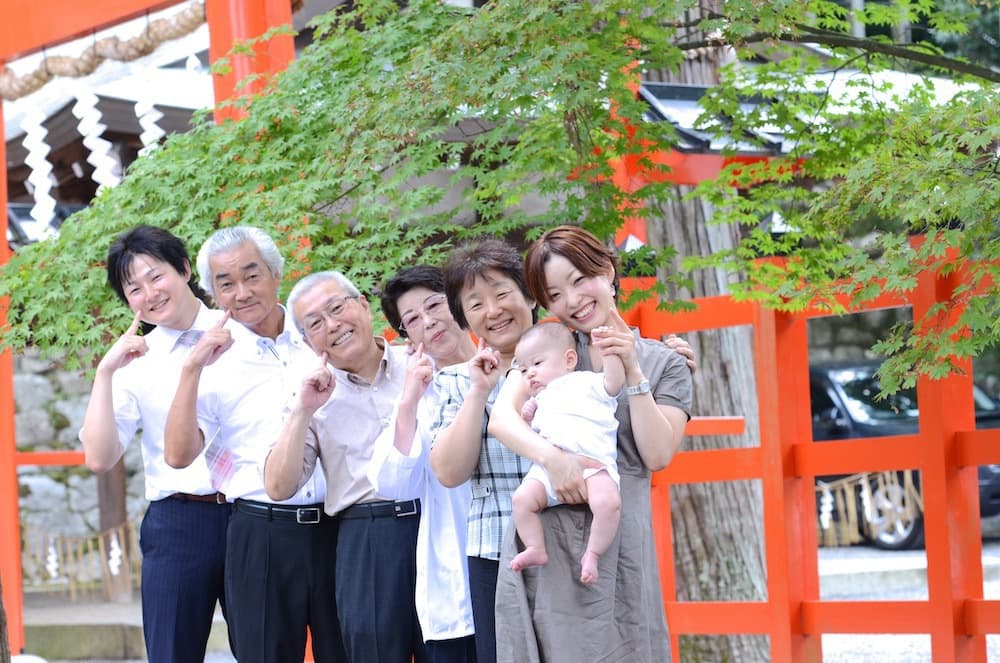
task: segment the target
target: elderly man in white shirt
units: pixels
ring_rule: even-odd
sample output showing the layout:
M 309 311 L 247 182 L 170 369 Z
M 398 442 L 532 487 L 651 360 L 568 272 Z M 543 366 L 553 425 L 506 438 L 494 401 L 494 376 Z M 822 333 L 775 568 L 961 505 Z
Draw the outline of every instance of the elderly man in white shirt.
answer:
M 107 471 L 118 462 L 134 435 L 140 430 L 146 494 L 149 504 L 141 525 L 140 546 L 143 553 L 141 599 L 147 659 L 152 662 L 203 661 L 217 601 L 221 602 L 225 613 L 224 578 L 226 535 L 231 509 L 211 477 L 204 454 L 197 454 L 185 469 L 174 469 L 164 462 L 164 428 L 174 388 L 178 382 L 182 364 L 199 332 L 219 325 L 222 313 L 208 309 L 198 298 L 186 249 L 181 240 L 161 228 L 140 226 L 120 235 L 108 250 L 107 268 L 110 287 L 136 313 L 130 328 L 115 342 L 98 364 L 80 437 L 88 466 L 97 473 Z M 140 322 L 146 326 L 146 335 L 140 335 Z
M 218 230 L 203 244 L 197 260 L 202 283 L 220 305 L 240 323 L 230 331 L 218 328 L 207 331 L 187 357 L 166 427 L 166 459 L 179 468 L 203 454 L 223 482 L 224 491 L 234 508 L 228 535 L 226 590 L 230 608 L 230 624 L 241 663 L 303 660 L 308 629 L 312 632 L 314 661 L 329 663 L 345 662 L 336 611 L 333 558 L 337 534 L 336 522 L 322 514 L 327 485 L 320 467 L 305 477 L 296 491 L 280 500 L 270 499 L 264 488 L 260 463 L 280 430 L 283 407 L 289 392 L 289 366 L 315 357 L 276 298 L 284 262 L 272 239 L 261 229 L 239 226 Z M 225 350 L 214 364 L 212 358 Z
M 430 466 L 430 424 L 440 408 L 431 377 L 433 368 L 468 362 L 477 352 L 468 333 L 462 330 L 451 315 L 444 292 L 444 275 L 440 268 L 419 264 L 401 271 L 385 283 L 381 295 L 382 309 L 390 325 L 416 349 L 410 361 L 402 397 L 387 426 L 376 442 L 374 454 L 368 470 L 368 478 L 379 493 L 390 498 L 402 498 L 419 493 L 422 506 L 416 548 L 417 569 L 415 603 L 430 663 L 467 663 L 475 660 L 474 626 L 468 580 L 468 568 L 465 548 L 471 489 L 468 481 L 454 488 L 443 487 Z
M 374 336 L 369 303 L 339 271 L 311 274 L 295 284 L 287 304 L 311 349 L 319 356 L 318 367 L 306 378 L 292 400 L 285 424 L 266 462 L 264 474 L 268 494 L 274 499 L 285 499 L 299 489 L 320 459 L 328 482 L 325 511 L 339 520 L 336 560 L 336 593 L 338 614 L 348 659 L 357 662 L 405 663 L 426 661 L 423 640 L 414 605 L 416 566 L 415 551 L 420 505 L 417 492 L 391 499 L 375 490 L 367 476 L 376 438 L 385 430 L 402 392 L 406 375 L 407 351 Z

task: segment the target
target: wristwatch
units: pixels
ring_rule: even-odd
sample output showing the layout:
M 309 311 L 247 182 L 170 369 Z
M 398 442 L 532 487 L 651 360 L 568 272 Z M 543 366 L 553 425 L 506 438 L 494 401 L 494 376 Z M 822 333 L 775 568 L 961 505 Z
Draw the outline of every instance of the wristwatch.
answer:
M 641 395 L 651 392 L 650 382 L 646 379 L 644 379 L 634 386 L 629 386 L 624 389 L 627 396 Z

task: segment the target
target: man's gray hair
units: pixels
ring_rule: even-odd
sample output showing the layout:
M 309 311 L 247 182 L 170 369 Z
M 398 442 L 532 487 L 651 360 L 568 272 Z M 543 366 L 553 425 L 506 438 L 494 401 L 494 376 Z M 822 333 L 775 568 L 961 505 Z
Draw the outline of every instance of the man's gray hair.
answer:
M 258 228 L 249 226 L 234 226 L 217 230 L 204 242 L 199 251 L 196 262 L 201 286 L 205 291 L 214 297 L 213 278 L 210 267 L 210 258 L 216 254 L 234 249 L 247 243 L 251 243 L 255 245 L 267 267 L 274 277 L 280 281 L 283 274 L 284 259 L 272 238 L 264 231 Z
M 334 270 L 328 270 L 310 274 L 300 279 L 293 287 L 289 294 L 285 308 L 292 313 L 294 323 L 301 333 L 305 334 L 301 321 L 298 317 L 295 307 L 298 299 L 318 285 L 330 282 L 337 284 L 344 292 L 346 296 L 360 297 L 361 293 L 355 285 L 341 272 Z

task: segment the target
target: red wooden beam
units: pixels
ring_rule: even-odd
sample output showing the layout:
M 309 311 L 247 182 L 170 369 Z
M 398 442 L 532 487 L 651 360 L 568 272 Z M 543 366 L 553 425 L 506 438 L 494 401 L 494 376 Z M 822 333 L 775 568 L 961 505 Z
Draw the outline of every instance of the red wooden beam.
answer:
M 684 432 L 685 436 L 702 435 L 742 435 L 745 430 L 745 419 L 741 416 L 695 416 L 688 421 Z
M 71 3 L 64 0 L 0 0 L 0 61 L 9 61 L 38 51 L 45 47 L 83 37 L 125 21 L 178 4 L 178 0 L 77 0 Z
M 81 451 L 46 451 L 42 452 L 16 452 L 14 455 L 15 462 L 20 465 L 57 466 L 80 465 L 85 462 L 85 454 Z
M 702 634 L 706 635 L 725 634 L 763 634 L 770 633 L 772 628 L 766 602 L 741 601 L 681 602 L 673 601 L 665 604 L 668 625 L 672 632 L 675 630 L 684 634 Z
M 985 465 L 990 464 L 1000 464 L 1000 429 L 983 429 L 985 430 L 962 431 L 955 433 L 955 462 L 960 467 Z
M 966 635 L 981 635 L 993 633 L 1000 633 L 1000 600 L 969 599 L 963 602 L 963 615 Z
M 876 634 L 893 633 L 907 633 L 920 634 L 931 633 L 934 629 L 933 614 L 928 601 L 820 601 L 808 600 L 803 602 L 801 611 L 803 632 L 812 635 L 819 635 L 825 633 L 872 633 Z
M 920 438 L 916 435 L 901 435 L 897 436 L 874 438 L 863 438 L 840 441 L 808 442 L 797 444 L 792 449 L 793 458 L 792 469 L 795 476 L 842 474 L 895 470 L 914 469 L 921 465 L 923 457 Z
M 752 479 L 760 479 L 763 471 L 760 449 L 755 447 L 744 448 L 705 450 L 680 452 L 676 453 L 667 468 L 654 473 L 653 478 L 654 482 L 667 482 L 672 484 L 695 483 Z

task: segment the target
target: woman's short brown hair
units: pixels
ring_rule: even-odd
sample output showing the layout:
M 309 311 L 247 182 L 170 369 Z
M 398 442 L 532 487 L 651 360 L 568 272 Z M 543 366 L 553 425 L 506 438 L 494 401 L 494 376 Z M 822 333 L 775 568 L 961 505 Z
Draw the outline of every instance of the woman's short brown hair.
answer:
M 471 285 L 487 271 L 495 271 L 511 279 L 517 286 L 527 301 L 532 299 L 524 279 L 524 266 L 518 251 L 508 243 L 497 239 L 485 239 L 477 242 L 463 245 L 453 251 L 443 269 L 446 295 L 452 316 L 462 329 L 469 328 L 460 297 L 464 288 Z M 537 306 L 532 306 L 532 322 L 537 322 Z
M 619 263 L 617 254 L 591 233 L 577 226 L 562 225 L 549 230 L 529 247 L 525 260 L 525 278 L 529 292 L 534 300 L 545 307 L 549 307 L 548 286 L 544 268 L 551 256 L 558 255 L 566 259 L 586 277 L 604 276 L 608 273 L 609 267 L 614 273 L 613 280 L 614 290 L 617 295 L 619 283 Z

